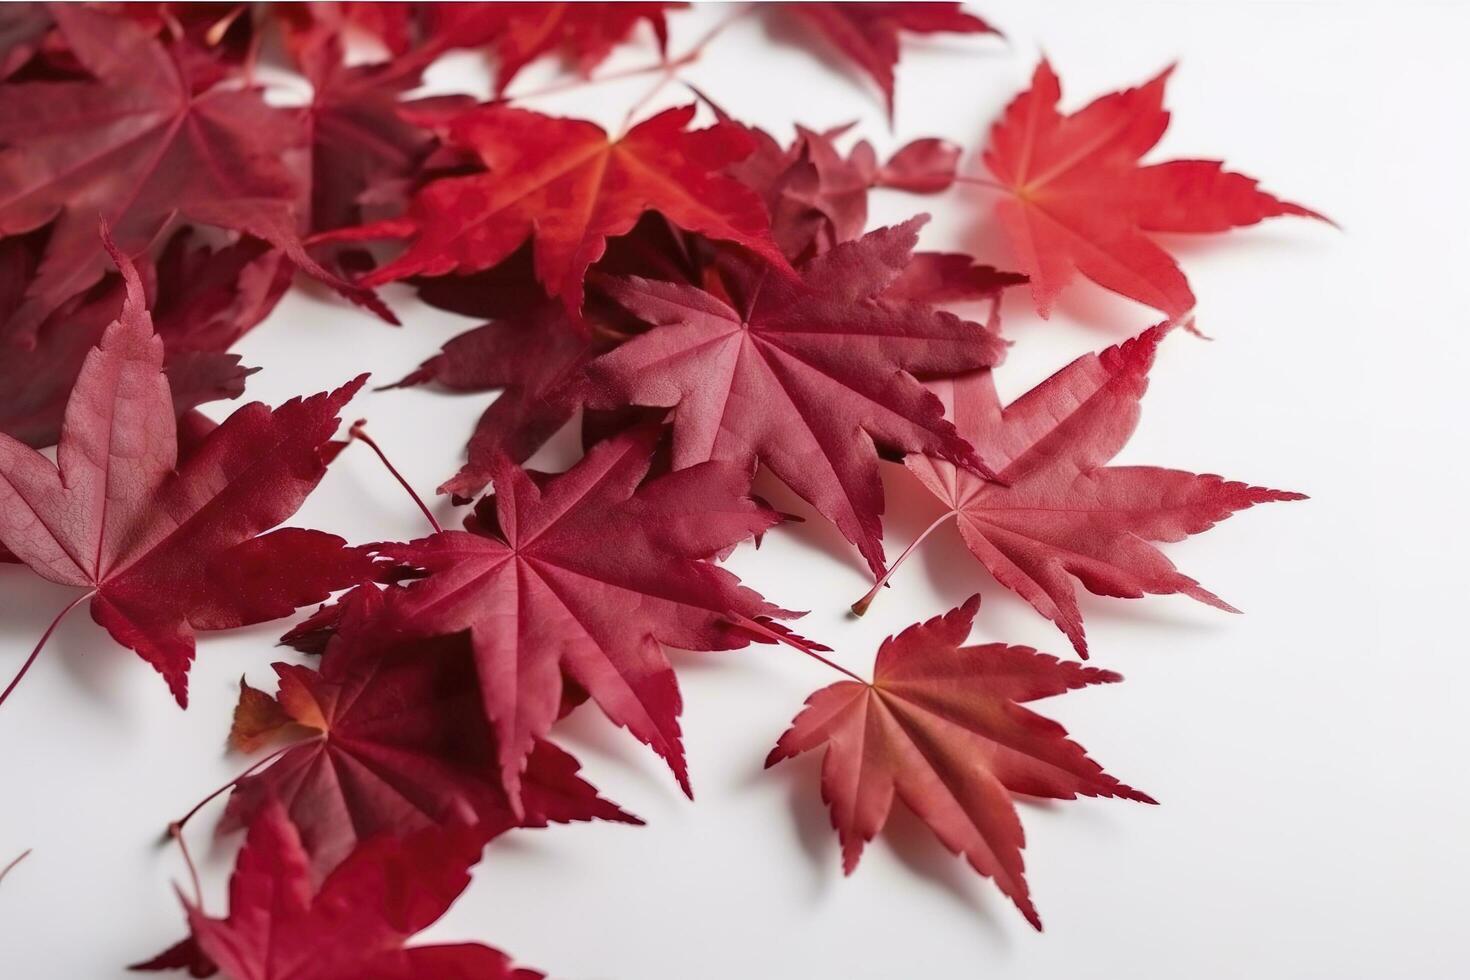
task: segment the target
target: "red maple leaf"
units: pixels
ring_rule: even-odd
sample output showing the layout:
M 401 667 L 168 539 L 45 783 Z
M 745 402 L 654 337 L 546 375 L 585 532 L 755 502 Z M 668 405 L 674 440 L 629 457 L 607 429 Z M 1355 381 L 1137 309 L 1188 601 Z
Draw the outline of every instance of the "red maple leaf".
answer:
M 1078 272 L 1102 286 L 1179 319 L 1192 311 L 1196 299 L 1175 260 L 1147 232 L 1221 232 L 1276 216 L 1294 215 L 1326 220 L 1318 213 L 1261 192 L 1254 179 L 1224 170 L 1220 161 L 1180 160 L 1142 166 L 1139 161 L 1161 139 L 1170 119 L 1162 104 L 1169 68 L 1143 86 L 1103 96 L 1069 117 L 1059 113 L 1060 84 L 1049 64 L 1043 60 L 1035 71 L 1031 89 L 1016 98 L 992 128 L 984 164 L 1011 193 L 997 204 L 996 212 L 1011 241 L 1021 270 L 1029 275 L 1038 312 L 1048 317 L 1056 296 Z
M 581 310 L 585 270 L 605 253 L 608 238 L 630 232 L 644 212 L 657 211 L 680 228 L 745 246 L 784 268 L 787 262 L 770 239 L 765 211 L 755 193 L 717 172 L 754 148 L 743 128 L 725 124 L 687 133 L 694 106 L 670 109 L 640 123 L 614 143 L 597 124 L 489 104 L 440 122 L 447 146 L 475 154 L 488 172 L 435 179 L 419 191 L 405 216 L 320 236 L 322 242 L 413 237 L 405 252 L 361 280 L 370 286 L 416 275 L 438 276 L 476 272 L 499 264 L 530 238 L 537 279 L 573 313 Z
M 476 944 L 405 947 L 406 941 L 439 918 L 470 883 L 468 870 L 479 858 L 483 840 L 475 829 L 455 824 L 423 830 L 406 838 L 378 838 L 358 848 L 317 888 L 301 838 L 282 805 L 274 801 L 253 821 L 230 883 L 230 911 L 227 919 L 210 918 L 199 905 L 184 899 L 192 936 L 150 961 L 130 967 L 143 972 L 186 968 L 197 978 L 220 972 L 236 980 L 539 980 L 541 973 L 513 967 L 504 953 Z
M 55 464 L 14 438 L 0 434 L 0 543 L 44 579 L 85 590 L 67 610 L 90 598 L 92 618 L 161 673 L 181 706 L 186 704 L 187 672 L 194 655 L 194 630 L 224 629 L 278 618 L 372 574 L 367 555 L 322 532 L 288 528 L 257 536 L 294 514 L 325 472 L 320 449 L 338 427 L 337 413 L 365 381 L 362 377 L 335 391 L 290 401 L 273 411 L 258 402 L 241 407 L 178 468 L 174 407 L 163 368 L 163 343 L 154 335 L 138 276 L 127 260 L 116 255 L 128 292 L 120 314 L 85 361 L 68 404 Z
M 1153 804 L 1153 799 L 1108 775 L 1055 723 L 1022 707 L 1022 703 L 1121 678 L 1117 673 L 1060 661 L 1028 647 L 991 644 L 963 647 L 981 599 L 976 595 L 956 609 L 884 640 L 876 657 L 873 682 L 842 681 L 815 692 L 765 761 L 767 767 L 804 752 L 822 748 L 821 790 L 841 842 L 845 873 L 854 871 L 864 847 L 886 824 L 895 794 L 925 822 L 948 849 L 963 856 L 978 873 L 992 878 L 1037 929 L 1042 928 L 1024 877 L 1023 834 L 1011 793 L 1050 798 L 1119 797 Z
M 1156 349 L 1169 327 L 1160 325 L 1121 345 L 1081 357 L 1003 409 L 988 372 L 932 383 L 960 429 L 997 469 L 1000 483 L 984 482 L 944 462 L 915 454 L 905 464 L 948 509 L 930 530 L 952 518 L 964 543 L 1002 585 L 1018 594 L 1061 629 L 1085 658 L 1087 645 L 1072 578 L 1095 594 L 1130 598 L 1178 592 L 1226 611 L 1237 611 L 1178 570 L 1150 541 L 1177 541 L 1210 528 L 1237 511 L 1260 503 L 1305 499 L 1301 494 L 1255 487 L 1214 476 L 1146 466 L 1107 466 L 1136 428 Z M 854 609 L 865 608 L 876 589 Z
M 317 670 L 283 663 L 273 665 L 281 684 L 274 698 L 243 683 L 230 739 L 235 747 L 249 751 L 278 733 L 300 737 L 267 768 L 237 781 L 219 831 L 249 826 L 273 799 L 284 801 L 318 881 L 364 841 L 384 833 L 402 836 L 457 818 L 476 824 L 486 840 L 512 827 L 597 819 L 642 823 L 598 796 L 595 789 L 577 776 L 578 761 L 549 742 L 537 741 L 527 763 L 522 819 L 515 820 L 502 788 L 491 732 L 481 704 L 472 647 L 464 634 L 426 639 L 405 637 L 390 594 L 371 587 L 351 592 Z
M 444 43 L 459 47 L 491 46 L 498 59 L 495 87 L 498 97 L 524 67 L 542 56 L 559 53 L 586 77 L 644 20 L 653 28 L 661 56 L 669 40 L 665 12 L 688 6 L 678 2 L 525 2 L 490 2 L 480 3 L 430 5 L 434 33 Z
M 343 283 L 306 254 L 298 237 L 303 182 L 289 162 L 305 136 L 295 112 L 268 107 L 258 90 L 228 85 L 221 67 L 193 54 L 187 40 L 165 45 L 129 19 L 79 5 L 60 5 L 50 11 L 72 54 L 93 78 L 84 80 L 12 82 L 0 87 L 0 238 L 50 226 L 43 257 L 20 305 L 8 313 L 12 336 L 32 337 L 43 321 L 65 301 L 95 283 L 107 269 L 107 259 L 94 234 L 100 214 L 128 252 L 140 252 L 177 218 L 247 233 L 283 249 L 294 264 L 390 319 L 391 315 L 367 290 Z
M 779 9 L 795 17 L 871 77 L 883 93 L 885 106 L 891 120 L 894 109 L 895 69 L 900 53 L 900 32 L 923 34 L 948 33 L 999 33 L 980 18 L 964 12 L 959 2 L 803 2 L 779 4 Z
M 949 375 L 997 362 L 1004 344 L 983 327 L 921 304 L 883 300 L 882 293 L 907 265 L 922 218 L 840 245 L 808 262 L 797 281 L 744 265 L 727 267 L 727 290 L 740 298 L 730 301 L 689 286 L 638 279 L 601 280 L 610 296 L 656 328 L 589 364 L 590 405 L 601 409 L 627 404 L 672 408 L 673 466 L 683 468 L 716 458 L 752 471 L 757 460 L 837 526 L 857 546 L 877 576 L 884 571 L 880 520 L 883 504 L 876 448 L 900 452 L 931 452 L 965 466 L 981 467 L 972 449 L 943 417 L 942 406 L 912 374 Z
M 605 714 L 664 757 L 687 793 L 688 783 L 677 720 L 681 701 L 673 672 L 659 644 L 690 650 L 732 649 L 771 635 L 757 620 L 794 615 L 768 603 L 708 560 L 780 521 L 778 515 L 744 496 L 750 472 L 737 464 L 714 462 L 660 477 L 641 487 L 658 433 L 635 430 L 595 446 L 573 469 L 542 483 L 504 458 L 493 469 L 494 497 L 483 500 L 470 532 L 444 532 L 412 543 L 380 546 L 381 554 L 425 571 L 427 578 L 409 585 L 398 609 L 409 627 L 431 635 L 470 630 L 485 711 L 494 727 L 503 782 L 513 804 L 520 807 L 522 773 L 533 745 L 559 715 L 565 674 L 587 692 Z

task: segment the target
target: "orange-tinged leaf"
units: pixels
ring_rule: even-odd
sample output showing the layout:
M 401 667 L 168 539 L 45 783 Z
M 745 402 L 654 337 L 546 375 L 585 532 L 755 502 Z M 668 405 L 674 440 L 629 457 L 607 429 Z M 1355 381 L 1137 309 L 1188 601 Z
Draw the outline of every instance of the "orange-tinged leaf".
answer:
M 766 212 L 755 193 L 717 171 L 750 153 L 754 145 L 743 127 L 727 124 L 687 133 L 694 106 L 670 109 L 644 121 L 615 142 L 597 124 L 489 104 L 453 117 L 443 125 L 446 144 L 477 155 L 487 172 L 439 179 L 422 188 L 402 217 L 322 236 L 322 241 L 412 237 L 406 252 L 362 280 L 375 285 L 411 276 L 473 273 L 499 264 L 530 238 L 538 280 L 574 312 L 581 309 L 585 271 L 605 253 L 607 238 L 629 233 L 644 213 L 656 210 L 682 229 L 749 247 L 779 268 L 788 264 L 770 237 Z
M 878 652 L 872 684 L 842 681 L 815 692 L 767 758 L 767 766 L 808 751 L 824 749 L 821 790 L 841 842 L 845 872 L 852 873 L 864 848 L 886 824 L 895 795 L 927 824 L 945 846 L 994 881 L 1038 930 L 1041 925 L 1024 876 L 1024 835 L 1012 798 L 1013 792 L 1048 798 L 1117 797 L 1148 803 L 1156 801 L 1105 773 L 1060 725 L 1023 707 L 1022 703 L 1120 679 L 1119 674 L 1056 659 L 1026 647 L 995 644 L 964 646 L 980 601 L 975 595 L 960 607 L 885 640 Z

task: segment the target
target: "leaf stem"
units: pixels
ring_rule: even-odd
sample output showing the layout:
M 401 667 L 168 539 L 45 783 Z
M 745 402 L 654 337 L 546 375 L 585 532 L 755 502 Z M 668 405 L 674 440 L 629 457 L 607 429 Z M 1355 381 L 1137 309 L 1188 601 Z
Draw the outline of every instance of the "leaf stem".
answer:
M 656 63 L 612 72 L 602 76 L 576 78 L 555 83 L 523 93 L 504 96 L 507 101 L 530 99 L 551 95 L 613 81 L 642 76 L 669 69 L 674 66 L 674 62 L 663 60 Z
M 522 100 L 557 94 L 603 83 L 659 73 L 665 76 L 629 110 L 625 116 L 622 128 L 626 129 L 633 115 L 666 84 L 676 76 L 677 70 L 697 61 L 706 47 L 729 26 L 754 10 L 755 4 L 746 4 L 716 24 L 696 41 L 692 47 L 684 53 L 672 58 L 665 55 L 656 63 L 615 71 L 596 77 L 577 78 L 551 84 L 528 92 L 504 96 L 508 100 Z
M 178 846 L 189 874 L 195 896 L 195 906 L 202 909 L 203 903 L 202 889 L 198 872 L 182 832 L 182 826 L 178 823 L 169 825 L 169 833 Z
M 915 538 L 875 583 L 868 593 L 850 607 L 853 613 L 860 617 L 865 613 L 880 591 L 887 583 L 891 577 L 912 551 L 946 520 L 957 515 L 957 511 L 951 510 L 940 515 L 922 532 Z
M 2 868 L 0 871 L 0 882 L 3 882 L 4 878 L 19 864 L 32 853 L 32 849 L 28 848 Z
M 737 624 L 768 639 L 772 642 L 782 644 L 798 650 L 821 663 L 865 685 L 869 682 L 854 672 L 827 658 L 817 651 L 812 643 L 800 642 L 792 636 L 770 628 L 757 620 L 736 613 L 732 618 Z
M 390 473 L 408 494 L 426 518 L 435 533 L 443 533 L 443 528 L 423 500 L 392 463 L 381 448 L 365 431 L 366 419 L 358 419 L 349 431 L 349 441 L 356 440 L 368 445 L 376 454 Z
M 680 66 L 690 63 L 697 59 L 706 47 L 730 26 L 754 11 L 757 5 L 753 3 L 747 3 L 718 22 L 695 42 L 693 46 L 683 55 L 676 59 L 674 63 Z
M 239 783 L 289 750 L 305 743 L 298 740 L 282 746 L 267 756 L 259 760 L 235 777 L 209 794 L 197 803 L 180 819 L 169 824 L 168 833 L 175 837 L 201 809 L 213 800 Z
M 20 669 L 0 696 L 0 706 L 5 702 L 27 673 L 54 632 L 65 617 L 77 606 L 95 595 L 95 590 L 80 595 L 74 599 L 56 615 L 44 632 L 31 653 Z

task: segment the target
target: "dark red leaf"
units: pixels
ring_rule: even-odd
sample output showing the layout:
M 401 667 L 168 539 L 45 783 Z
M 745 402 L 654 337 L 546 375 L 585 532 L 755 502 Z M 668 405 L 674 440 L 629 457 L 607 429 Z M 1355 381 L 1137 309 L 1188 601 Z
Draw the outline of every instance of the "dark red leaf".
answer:
M 281 663 L 273 665 L 281 684 L 275 699 L 243 684 L 230 741 L 238 748 L 251 751 L 277 732 L 301 740 L 267 768 L 237 782 L 219 830 L 223 832 L 249 825 L 275 799 L 283 800 L 309 854 L 314 877 L 319 880 L 364 841 L 381 834 L 403 836 L 456 818 L 476 825 L 486 840 L 512 827 L 597 819 L 633 823 L 641 822 L 599 797 L 595 789 L 577 776 L 578 762 L 549 742 L 537 741 L 527 762 L 522 818 L 515 819 L 502 788 L 493 740 L 481 703 L 472 646 L 464 634 L 423 639 L 405 635 L 392 600 L 373 587 L 352 592 L 318 670 Z
M 99 214 L 127 251 L 141 253 L 177 218 L 246 233 L 281 248 L 299 267 L 391 319 L 369 290 L 344 284 L 304 253 L 299 237 L 304 182 L 291 160 L 304 146 L 304 132 L 295 113 L 267 106 L 257 89 L 221 84 L 221 72 L 210 63 L 190 57 L 186 39 L 165 45 L 129 19 L 79 5 L 59 5 L 50 10 L 71 51 L 90 75 L 90 80 L 14 82 L 0 86 L 0 238 L 51 226 L 44 255 L 20 305 L 9 313 L 8 325 L 14 336 L 33 338 L 48 315 L 103 276 L 108 261 L 95 236 Z

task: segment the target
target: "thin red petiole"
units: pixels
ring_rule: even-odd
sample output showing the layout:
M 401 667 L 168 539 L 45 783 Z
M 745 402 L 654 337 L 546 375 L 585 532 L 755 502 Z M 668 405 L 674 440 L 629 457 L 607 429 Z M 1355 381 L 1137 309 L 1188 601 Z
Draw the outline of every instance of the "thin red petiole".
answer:
M 0 696 L 1 706 L 25 676 L 37 658 L 47 642 L 62 620 L 77 606 L 95 595 L 94 591 L 85 593 L 77 597 L 58 613 L 44 632 L 33 650 L 18 672 Z
M 675 64 L 685 64 L 693 62 L 711 42 L 733 24 L 754 11 L 756 4 L 745 4 L 742 8 L 735 11 L 717 23 L 713 27 L 697 40 L 690 50 L 675 60 Z
M 390 461 L 382 449 L 365 431 L 366 419 L 358 419 L 349 431 L 349 440 L 361 441 L 373 450 L 391 474 L 409 495 L 428 521 L 435 533 L 442 533 L 443 529 L 431 511 L 413 488 Z
M 663 89 L 674 77 L 675 68 L 674 63 L 670 63 L 668 70 L 652 87 L 631 106 L 624 115 L 619 128 L 620 138 L 630 128 L 635 115 Z
M 741 615 L 731 617 L 737 624 L 774 642 L 794 648 L 829 667 L 865 685 L 870 683 L 852 671 L 823 656 L 807 644 L 799 642 L 795 639 L 776 630 L 771 629 L 758 621 Z
M 196 866 L 193 860 L 182 832 L 182 826 L 178 824 L 171 824 L 169 828 L 169 834 L 178 845 L 190 877 L 195 897 L 195 903 L 196 907 L 202 908 L 203 904 L 202 888 Z
M 578 78 L 555 83 L 528 92 L 505 95 L 506 100 L 524 100 L 562 93 L 604 83 L 658 73 L 662 73 L 666 76 L 628 112 L 623 125 L 624 130 L 634 113 L 676 75 L 677 70 L 695 62 L 708 44 L 733 23 L 750 13 L 755 5 L 746 5 L 712 27 L 685 53 L 672 58 L 665 57 L 656 63 L 616 71 L 592 78 Z
M 506 100 L 524 100 L 571 91 L 607 82 L 650 74 L 669 68 L 669 62 L 661 61 L 657 63 L 617 71 L 593 78 L 578 78 L 556 83 L 524 93 L 505 95 Z
M 897 569 L 915 548 L 943 523 L 956 515 L 956 511 L 948 511 L 941 515 L 916 537 L 890 566 L 881 578 L 877 580 L 872 588 L 863 598 L 852 604 L 851 609 L 855 615 L 862 616 Z
M 3 882 L 4 878 L 19 864 L 33 852 L 28 848 L 2 868 L 0 871 L 0 882 Z
M 663 77 L 631 107 L 624 116 L 621 128 L 625 131 L 629 128 L 635 115 L 669 83 L 677 77 L 678 70 L 696 62 L 701 56 L 706 47 L 731 25 L 752 11 L 754 5 L 746 5 L 720 21 L 695 42 L 693 46 L 683 54 L 666 62 Z
M 241 781 L 271 762 L 287 751 L 305 743 L 301 742 L 293 742 L 279 748 L 274 752 L 258 761 L 229 781 L 212 792 L 197 803 L 180 819 L 169 824 L 168 832 L 172 836 L 180 832 L 201 809 L 224 792 L 228 791 Z

